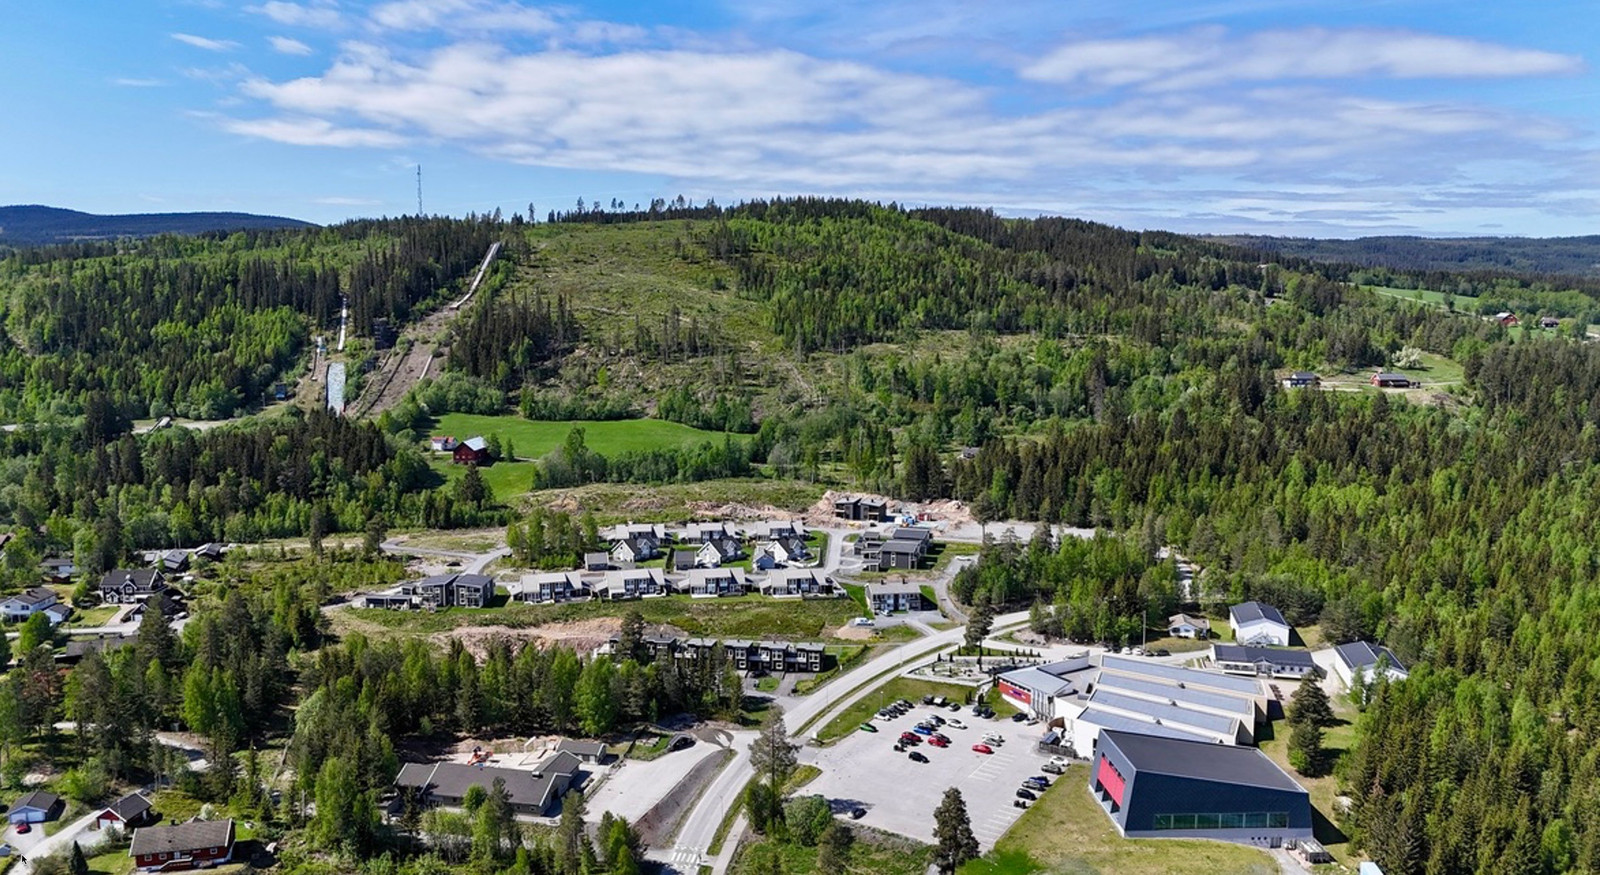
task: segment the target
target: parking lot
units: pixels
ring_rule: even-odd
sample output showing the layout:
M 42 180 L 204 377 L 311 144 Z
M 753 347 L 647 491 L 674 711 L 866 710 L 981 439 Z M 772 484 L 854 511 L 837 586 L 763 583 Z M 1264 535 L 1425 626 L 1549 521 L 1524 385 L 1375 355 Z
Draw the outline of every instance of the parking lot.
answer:
M 1023 812 L 1012 804 L 1025 777 L 1043 774 L 1040 767 L 1048 758 L 1033 750 L 1044 726 L 977 718 L 966 707 L 959 713 L 918 704 L 907 713 L 891 721 L 873 720 L 879 732 L 856 731 L 825 748 L 808 746 L 799 752 L 800 760 L 818 766 L 822 773 L 801 792 L 823 794 L 838 812 L 858 806 L 867 810 L 860 823 L 930 843 L 935 839 L 933 813 L 947 787 L 959 787 L 966 802 L 974 834 L 987 851 Z M 927 756 L 929 763 L 916 763 L 905 753 L 892 750 L 899 735 L 932 714 L 959 719 L 967 728 L 941 727 L 952 743 L 943 749 L 924 743 L 911 748 Z M 1006 740 L 990 754 L 976 753 L 970 748 L 989 732 L 997 732 Z M 1053 783 L 1057 776 L 1044 774 Z

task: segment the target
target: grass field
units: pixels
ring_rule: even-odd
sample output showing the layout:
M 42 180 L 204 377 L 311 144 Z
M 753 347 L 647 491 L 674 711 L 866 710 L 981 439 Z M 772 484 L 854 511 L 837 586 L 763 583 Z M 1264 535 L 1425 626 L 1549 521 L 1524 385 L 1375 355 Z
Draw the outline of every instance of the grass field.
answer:
M 720 442 L 725 435 L 720 432 L 705 431 L 668 421 L 649 419 L 606 421 L 547 421 L 529 420 L 513 415 L 490 416 L 452 412 L 439 419 L 430 431 L 431 435 L 452 435 L 463 440 L 472 436 L 498 435 L 502 440 L 509 440 L 518 459 L 535 460 L 563 444 L 572 428 L 584 429 L 586 447 L 608 457 L 627 452 L 698 445 L 707 441 Z
M 1176 839 L 1132 840 L 1121 837 L 1106 814 L 1095 801 L 1087 788 L 1088 766 L 1074 765 L 1024 814 L 989 854 L 960 868 L 961 875 L 1028 875 L 1032 873 L 1069 873 L 1073 875 L 1165 875 L 1190 872 L 1211 875 L 1276 875 L 1280 868 L 1264 851 L 1221 842 Z
M 1294 771 L 1288 763 L 1287 751 L 1290 728 L 1285 720 L 1272 724 L 1272 737 L 1264 740 L 1258 739 L 1258 747 L 1308 791 L 1313 811 L 1314 835 L 1341 864 L 1354 868 L 1359 857 L 1351 852 L 1348 838 L 1332 820 L 1338 781 L 1332 774 L 1316 778 L 1308 778 Z M 1355 739 L 1356 708 L 1343 695 L 1331 697 L 1335 716 L 1341 722 L 1324 730 L 1324 748 L 1330 762 L 1335 761 L 1351 747 Z
M 499 625 L 517 629 L 604 617 L 621 617 L 637 609 L 649 624 L 670 624 L 690 635 L 738 638 L 775 638 L 801 640 L 825 640 L 857 614 L 855 603 L 849 599 L 777 600 L 755 594 L 714 600 L 674 596 L 627 602 L 576 602 L 559 605 L 510 604 L 502 608 L 478 610 L 452 608 L 434 613 L 397 612 L 378 609 L 350 609 L 330 613 L 335 630 L 386 636 L 429 635 L 457 628 Z
M 849 706 L 834 719 L 817 730 L 816 736 L 826 743 L 858 730 L 860 724 L 870 721 L 885 704 L 903 698 L 917 704 L 924 695 L 942 696 L 964 702 L 974 692 L 972 687 L 900 677 L 890 681 L 871 694 Z
M 858 828 L 846 865 L 846 872 L 879 875 L 924 875 L 933 859 L 933 848 L 899 837 L 886 836 Z M 737 875 L 765 875 L 777 871 L 792 875 L 806 875 L 817 871 L 818 848 L 791 844 L 782 844 L 764 839 L 748 843 L 741 848 L 729 870 Z
M 92 608 L 82 609 L 77 612 L 68 625 L 81 626 L 102 626 L 114 616 L 120 608 L 115 605 L 101 605 Z

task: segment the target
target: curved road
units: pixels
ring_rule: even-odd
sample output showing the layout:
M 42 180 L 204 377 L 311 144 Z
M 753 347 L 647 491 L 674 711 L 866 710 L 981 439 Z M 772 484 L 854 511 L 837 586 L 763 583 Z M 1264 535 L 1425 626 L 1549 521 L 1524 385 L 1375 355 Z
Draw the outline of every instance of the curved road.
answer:
M 942 649 L 962 643 L 966 628 L 958 627 L 923 638 L 893 649 L 839 676 L 816 693 L 799 702 L 783 718 L 792 738 L 803 734 L 812 726 L 820 725 L 898 675 L 898 671 Z M 748 746 L 757 733 L 739 733 L 734 743 L 735 755 L 707 789 L 685 820 L 679 832 L 677 845 L 667 856 L 679 871 L 708 864 L 720 875 L 725 869 L 731 842 L 725 843 L 724 853 L 713 861 L 708 855 L 714 835 L 733 800 L 754 775 Z M 995 631 L 1027 623 L 1027 612 L 1019 612 L 996 617 Z M 737 835 L 738 823 L 730 836 Z

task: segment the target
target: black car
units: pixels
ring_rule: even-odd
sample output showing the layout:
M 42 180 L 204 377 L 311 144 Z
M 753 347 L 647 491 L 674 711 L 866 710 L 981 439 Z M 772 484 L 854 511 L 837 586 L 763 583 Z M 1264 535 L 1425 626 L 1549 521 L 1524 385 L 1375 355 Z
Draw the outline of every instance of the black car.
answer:
M 1152 655 L 1156 657 L 1167 657 L 1171 655 L 1169 650 L 1165 649 L 1160 649 L 1153 651 Z
M 1022 782 L 1025 788 L 1041 792 L 1049 787 L 1049 781 L 1042 776 L 1034 776 L 1026 779 Z
M 1027 789 L 1018 789 L 1015 794 L 1018 799 L 1028 800 L 1031 801 L 1037 798 L 1033 792 Z
M 855 807 L 849 812 L 851 819 L 859 819 L 866 814 L 866 810 L 861 807 Z
M 930 723 L 936 727 L 945 725 L 945 719 L 937 715 L 931 715 L 927 718 Z
M 676 738 L 672 741 L 669 747 L 669 752 L 674 752 L 683 750 L 695 745 L 695 740 L 692 736 L 683 735 Z
M 925 755 L 918 751 L 913 751 L 908 755 L 911 760 L 920 763 L 928 763 L 929 759 Z
M 1013 723 L 1020 723 L 1026 721 L 1027 717 L 1026 712 L 1017 712 L 1011 719 Z
M 947 706 L 948 710 L 958 713 L 961 709 L 961 704 L 954 702 L 949 702 Z

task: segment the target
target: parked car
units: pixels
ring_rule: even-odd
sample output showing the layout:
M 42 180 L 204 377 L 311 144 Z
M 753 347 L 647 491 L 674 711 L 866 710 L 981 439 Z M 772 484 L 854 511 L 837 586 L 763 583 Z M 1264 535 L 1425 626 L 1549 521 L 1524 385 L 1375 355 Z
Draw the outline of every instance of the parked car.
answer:
M 1019 723 L 1026 721 L 1028 718 L 1026 712 L 1018 712 L 1011 717 L 1012 722 Z
M 691 736 L 681 735 L 673 740 L 669 747 L 669 752 L 674 752 L 683 750 L 693 746 L 696 740 Z
M 981 743 L 977 744 L 973 744 L 971 749 L 975 752 L 982 754 L 992 754 L 993 750 L 989 745 Z
M 946 706 L 949 711 L 958 713 L 961 709 L 960 703 L 951 701 Z
M 1005 740 L 1004 737 L 996 733 L 991 732 L 986 734 L 982 737 L 984 742 L 993 745 L 999 745 L 1003 744 Z
M 1013 806 L 1017 808 L 1024 809 L 1028 808 L 1029 804 L 1026 800 L 1017 799 L 1013 801 Z
M 1051 762 L 1047 762 L 1040 767 L 1042 771 L 1047 773 L 1059 775 L 1064 774 L 1065 770 L 1064 766 Z
M 913 705 L 910 701 L 902 698 L 895 703 L 905 710 L 912 709 Z
M 938 741 L 947 744 L 951 743 L 951 739 L 942 733 L 936 733 L 930 738 L 930 741 Z
M 1069 759 L 1063 756 L 1057 755 L 1050 758 L 1049 763 L 1062 767 L 1065 767 L 1071 764 Z
M 1017 798 L 1032 801 L 1037 799 L 1036 795 L 1031 791 L 1027 789 L 1018 789 L 1015 794 Z
M 31 824 L 24 822 L 16 825 L 14 830 L 18 834 L 26 834 L 31 832 L 32 828 Z
M 935 726 L 941 726 L 945 724 L 946 720 L 937 714 L 928 716 L 928 721 Z
M 929 739 L 928 742 L 931 746 L 945 748 L 949 746 L 949 741 L 939 736 L 934 736 Z
M 928 758 L 923 754 L 917 751 L 911 751 L 908 755 L 911 760 L 917 762 L 925 764 L 929 762 Z
M 927 705 L 933 704 L 934 698 L 931 694 L 928 694 L 923 696 L 921 700 L 922 704 Z
M 850 816 L 853 819 L 859 819 L 866 814 L 866 810 L 861 807 L 856 807 L 851 809 Z
M 1169 650 L 1164 648 L 1153 651 L 1152 655 L 1158 657 L 1167 657 L 1171 655 Z
M 965 723 L 960 720 L 955 718 L 952 718 L 947 721 L 947 726 L 954 729 L 966 729 L 967 727 Z
M 867 627 L 875 625 L 875 620 L 870 617 L 857 617 L 852 621 L 855 626 Z
M 904 743 L 897 742 L 894 746 L 895 752 L 904 752 L 905 748 Z
M 860 729 L 867 732 L 874 733 L 878 732 L 878 728 L 870 722 L 864 722 L 860 725 Z
M 1031 776 L 1023 781 L 1022 784 L 1030 789 L 1041 791 L 1048 788 L 1050 784 L 1048 779 L 1041 775 L 1039 776 Z
M 908 732 L 902 732 L 899 737 L 899 739 L 902 743 L 913 744 L 920 743 L 920 737 L 914 733 Z
M 914 728 L 914 732 L 920 735 L 931 735 L 934 733 L 934 729 L 925 725 L 919 725 Z

